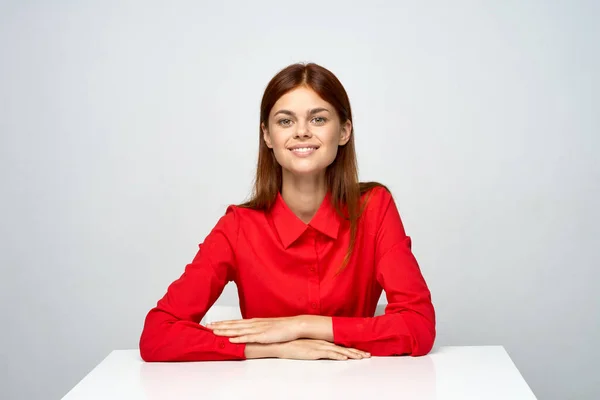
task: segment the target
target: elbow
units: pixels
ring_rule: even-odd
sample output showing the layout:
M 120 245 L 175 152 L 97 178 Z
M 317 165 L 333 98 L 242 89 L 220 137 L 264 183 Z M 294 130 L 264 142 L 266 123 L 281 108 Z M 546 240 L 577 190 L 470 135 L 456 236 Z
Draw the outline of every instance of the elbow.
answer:
M 153 349 L 140 347 L 140 356 L 143 361 L 148 363 L 161 362 L 167 362 L 170 361 L 159 356 L 159 352 L 158 352 Z
M 411 355 L 416 357 L 421 356 L 425 356 L 432 351 L 435 340 L 435 335 L 431 336 L 431 335 L 427 336 L 425 335 L 420 338 L 419 342 L 413 348 L 413 352 Z
M 162 362 L 169 361 L 166 352 L 165 339 L 167 326 L 160 320 L 155 320 L 151 311 L 146 318 L 139 342 L 139 350 L 141 359 L 146 362 Z
M 140 345 L 140 356 L 144 362 L 157 362 L 158 360 L 154 355 L 153 351 L 150 348 L 146 347 Z
M 420 330 L 419 334 L 414 337 L 413 342 L 412 351 L 411 355 L 416 357 L 426 355 L 432 351 L 435 342 L 436 334 L 435 324 L 433 323 Z
M 425 324 L 421 321 L 412 319 L 398 334 L 379 345 L 372 346 L 369 348 L 361 348 L 361 350 L 369 351 L 373 356 L 409 356 L 414 357 L 425 356 L 433 349 L 436 333 L 434 324 Z
M 144 362 L 158 362 L 162 361 L 159 356 L 158 345 L 149 339 L 147 330 L 145 328 L 140 338 L 139 346 L 140 356 Z
M 175 361 L 174 355 L 171 350 L 170 346 L 166 345 L 165 341 L 161 339 L 159 335 L 149 335 L 148 332 L 143 332 L 139 344 L 140 357 L 146 362 L 166 362 Z

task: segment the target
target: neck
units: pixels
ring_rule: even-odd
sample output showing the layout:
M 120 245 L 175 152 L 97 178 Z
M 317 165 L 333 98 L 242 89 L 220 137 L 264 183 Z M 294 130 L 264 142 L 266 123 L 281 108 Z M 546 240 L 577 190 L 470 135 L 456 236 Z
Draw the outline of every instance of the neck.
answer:
M 281 194 L 286 204 L 295 215 L 305 223 L 309 223 L 319 208 L 326 194 L 327 190 L 325 183 L 325 178 L 324 174 L 320 176 L 308 176 L 304 177 L 292 176 L 286 176 L 284 173 Z

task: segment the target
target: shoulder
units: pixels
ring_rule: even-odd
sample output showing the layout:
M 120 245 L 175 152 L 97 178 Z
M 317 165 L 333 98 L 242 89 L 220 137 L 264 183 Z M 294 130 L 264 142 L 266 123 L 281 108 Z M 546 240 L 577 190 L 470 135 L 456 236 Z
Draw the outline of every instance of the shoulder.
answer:
M 231 204 L 226 207 L 225 212 L 221 215 L 205 240 L 211 241 L 218 240 L 217 238 L 223 238 L 236 248 L 242 225 L 243 226 L 248 226 L 253 225 L 253 221 L 257 221 L 257 216 L 263 212 L 247 208 L 246 208 Z
M 390 249 L 399 243 L 408 243 L 409 249 L 411 245 L 410 239 L 407 235 L 395 201 L 390 191 L 385 187 L 376 187 L 370 190 L 371 195 L 364 210 L 365 227 L 377 238 L 377 248 L 380 254 L 384 254 Z
M 221 214 L 216 223 L 211 230 L 208 237 L 225 236 L 229 240 L 235 239 L 237 235 L 239 228 L 239 216 L 237 210 L 231 206 L 227 206 L 224 214 Z
M 235 226 L 237 230 L 240 225 L 251 225 L 254 223 L 258 223 L 262 222 L 265 218 L 265 211 L 242 206 L 238 205 L 231 204 L 227 206 L 225 213 L 221 218 L 226 224 L 230 226 Z
M 390 205 L 393 205 L 394 201 L 391 191 L 385 186 L 381 184 L 375 184 L 372 186 L 365 190 L 361 195 L 361 201 L 365 208 L 365 212 L 372 213 L 384 213 Z
M 230 215 L 231 218 L 241 219 L 250 218 L 254 218 L 266 215 L 265 214 L 265 211 L 248 207 L 241 205 L 231 204 L 226 207 L 225 217 L 226 216 Z
M 366 228 L 377 233 L 385 226 L 392 224 L 402 226 L 401 219 L 393 196 L 390 190 L 381 184 L 369 189 L 362 194 L 363 212 L 361 219 L 364 221 Z

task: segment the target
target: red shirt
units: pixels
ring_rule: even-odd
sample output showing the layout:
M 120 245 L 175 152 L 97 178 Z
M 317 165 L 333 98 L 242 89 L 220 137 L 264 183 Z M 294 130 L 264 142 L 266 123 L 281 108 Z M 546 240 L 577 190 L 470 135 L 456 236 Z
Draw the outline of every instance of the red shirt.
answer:
M 393 198 L 386 189 L 379 187 L 362 196 L 371 196 L 358 225 L 356 244 L 351 260 L 343 271 L 335 276 L 347 251 L 350 237 L 350 224 L 335 212 L 328 193 L 309 225 L 302 222 L 287 206 L 280 194 L 272 208 L 267 212 L 231 206 L 200 245 L 198 252 L 181 277 L 169 286 L 166 294 L 147 315 L 140 341 L 141 356 L 147 361 L 184 361 L 244 359 L 245 344 L 233 344 L 225 337 L 219 337 L 198 323 L 217 299 L 228 282 L 234 281 L 238 289 L 241 313 L 244 318 L 266 318 L 310 314 L 332 316 L 334 343 L 370 352 L 374 356 L 407 355 L 417 356 L 426 354 L 431 350 L 435 337 L 435 315 L 429 291 L 416 260 L 411 251 L 411 239 L 406 234 Z M 384 315 L 373 317 L 382 289 L 386 292 L 388 304 Z

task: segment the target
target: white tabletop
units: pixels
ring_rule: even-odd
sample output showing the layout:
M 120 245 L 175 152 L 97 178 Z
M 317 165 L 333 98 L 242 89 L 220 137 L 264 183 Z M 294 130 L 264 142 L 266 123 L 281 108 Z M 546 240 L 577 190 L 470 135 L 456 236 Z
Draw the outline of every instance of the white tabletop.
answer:
M 170 363 L 146 363 L 142 361 L 137 350 L 115 350 L 93 370 L 63 398 L 67 400 L 92 399 L 242 399 L 357 399 L 388 398 L 425 400 L 442 399 L 510 400 L 535 399 L 534 395 L 502 346 L 469 346 L 465 347 L 440 347 L 423 357 L 373 357 L 369 359 L 342 361 L 305 361 L 270 359 L 233 361 Z

